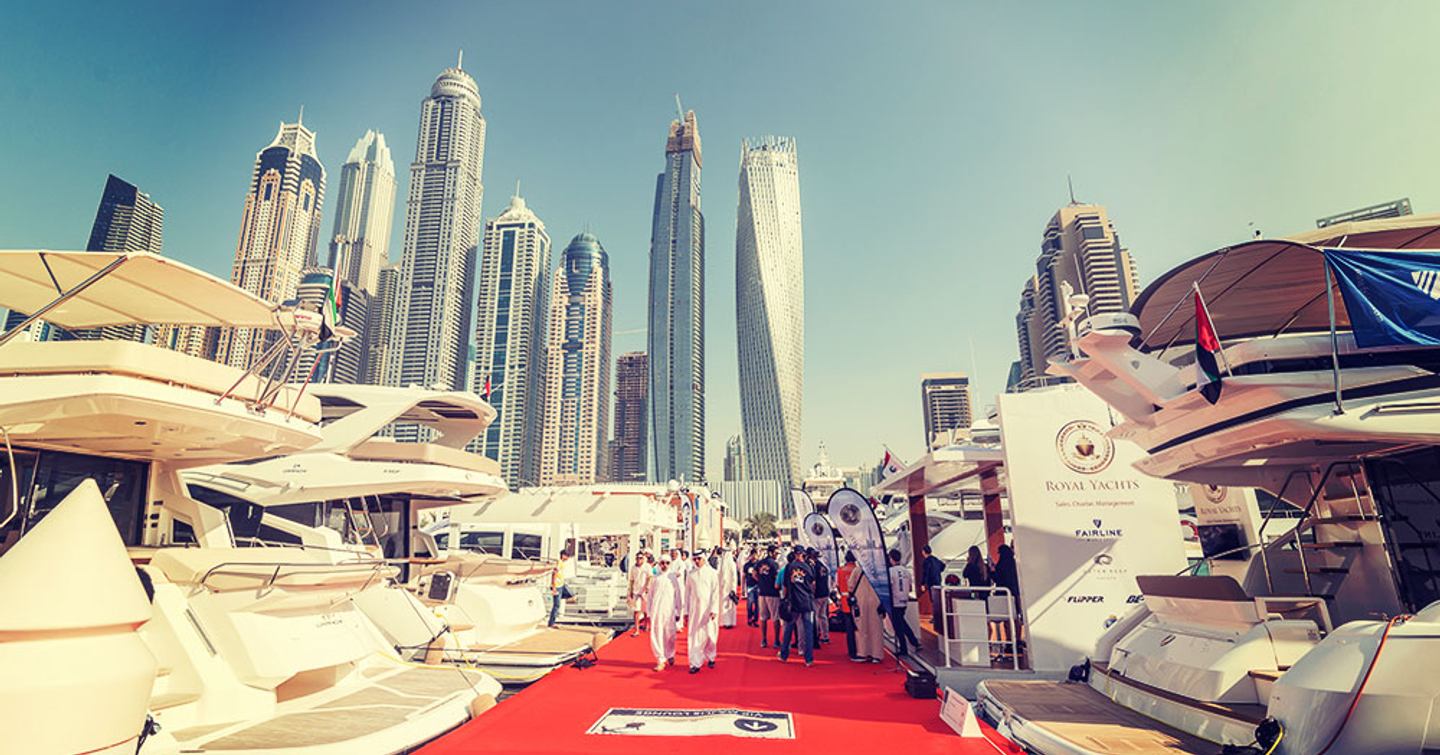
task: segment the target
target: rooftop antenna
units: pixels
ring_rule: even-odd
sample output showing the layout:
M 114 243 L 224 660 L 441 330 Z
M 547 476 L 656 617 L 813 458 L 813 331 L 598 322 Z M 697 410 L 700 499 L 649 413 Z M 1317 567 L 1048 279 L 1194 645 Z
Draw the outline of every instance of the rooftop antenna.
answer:
M 676 92 L 675 97 L 675 102 L 677 110 L 677 114 L 682 121 L 684 118 L 684 112 L 679 95 Z
M 463 47 L 458 52 L 457 60 L 457 64 L 456 68 L 459 70 L 463 70 Z
M 521 181 L 517 177 L 515 190 L 514 195 L 516 198 L 520 197 L 520 189 Z
M 1070 204 L 1073 205 L 1078 204 L 1075 197 L 1073 187 L 1073 181 L 1070 175 L 1067 173 L 1067 185 L 1069 190 Z
M 305 105 L 301 104 L 299 109 L 299 113 L 297 123 L 297 125 L 303 125 L 303 120 L 304 106 Z

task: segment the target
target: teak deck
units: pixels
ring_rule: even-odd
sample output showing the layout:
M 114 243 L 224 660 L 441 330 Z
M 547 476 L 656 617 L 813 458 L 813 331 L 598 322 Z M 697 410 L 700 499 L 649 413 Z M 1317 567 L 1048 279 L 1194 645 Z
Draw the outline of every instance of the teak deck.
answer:
M 1052 681 L 1011 681 L 989 680 L 985 685 L 991 696 L 1026 721 L 1076 745 L 1095 752 L 1122 755 L 1201 753 L 1208 755 L 1218 751 L 1219 745 L 1185 733 L 1117 704 L 1087 685 Z

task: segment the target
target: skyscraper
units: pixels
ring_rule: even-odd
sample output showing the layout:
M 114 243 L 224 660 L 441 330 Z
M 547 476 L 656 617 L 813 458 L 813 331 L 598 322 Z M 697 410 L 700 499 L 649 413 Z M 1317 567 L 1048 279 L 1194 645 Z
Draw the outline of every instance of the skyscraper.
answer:
M 650 474 L 654 480 L 705 481 L 704 254 L 704 220 L 700 205 L 701 145 L 695 114 L 691 110 L 670 124 L 666 147 L 666 170 L 658 175 L 652 218 L 650 256 L 648 346 L 651 409 Z
M 336 300 L 340 325 L 353 331 L 355 335 L 343 341 L 330 356 L 331 364 L 328 381 L 336 383 L 354 384 L 364 382 L 367 368 L 366 362 L 370 345 L 365 332 L 371 321 L 370 310 L 373 297 L 363 289 L 350 281 L 342 279 L 336 283 Z
M 747 479 L 782 481 L 788 490 L 799 481 L 804 349 L 803 243 L 796 143 L 792 138 L 770 137 L 742 143 L 739 182 L 739 204 L 736 223 L 736 279 L 737 339 L 742 423 Z
M 433 83 L 429 96 L 422 102 L 415 160 L 411 166 L 394 338 L 399 340 L 388 355 L 387 384 L 397 385 L 447 386 L 459 390 L 467 388 L 464 382 L 473 297 L 476 250 L 481 227 L 482 171 L 486 125 L 476 82 L 458 66 L 445 69 Z M 403 427 L 397 436 L 408 437 Z
M 369 302 L 364 333 L 364 349 L 363 372 L 359 382 L 372 385 L 383 385 L 388 355 L 396 341 L 393 336 L 399 296 L 398 288 L 402 270 L 398 264 L 384 266 L 379 270 L 376 293 Z
M 926 448 L 932 448 L 938 441 L 948 441 L 950 431 L 960 430 L 968 435 L 972 422 L 972 409 L 971 390 L 968 377 L 959 371 L 921 374 L 921 392 Z
M 325 307 L 326 299 L 335 282 L 334 272 L 328 268 L 310 267 L 303 270 L 295 296 L 299 308 L 319 313 Z M 304 349 L 299 355 L 293 379 L 298 382 L 312 382 L 319 383 L 330 382 L 334 359 L 334 354 L 328 350 L 334 344 L 317 344 L 315 349 Z
M 645 482 L 647 478 L 647 456 L 646 449 L 648 394 L 648 360 L 645 352 L 630 352 L 619 356 L 616 361 L 614 423 L 611 458 L 611 480 L 618 482 Z
M 475 347 L 477 358 L 473 389 L 497 408 L 498 417 L 472 447 L 500 464 L 503 478 L 513 487 L 534 486 L 539 479 L 540 425 L 542 418 L 545 319 L 547 314 L 547 279 L 552 245 L 544 224 L 518 195 L 513 197 L 507 210 L 485 224 L 476 315 Z
M 741 435 L 733 435 L 727 440 L 723 465 L 723 480 L 727 482 L 736 482 L 745 480 L 743 441 Z
M 1073 200 L 1059 210 L 1046 225 L 1034 276 L 1024 284 L 1016 324 L 1021 360 L 1016 390 L 1027 390 L 1057 380 L 1045 374 L 1050 359 L 1069 360 L 1071 347 L 1069 334 L 1063 323 L 1069 304 L 1064 300 L 1067 287 L 1074 293 L 1089 295 L 1086 311 L 1089 315 L 1127 311 L 1138 294 L 1138 273 L 1128 250 L 1123 248 L 1103 205 L 1077 203 Z
M 314 133 L 299 123 L 281 123 L 275 139 L 257 154 L 251 182 L 244 204 L 241 227 L 232 272 L 232 283 L 276 305 L 294 298 L 307 260 L 312 259 L 319 237 L 326 172 L 317 157 Z M 243 328 L 225 328 L 220 332 L 217 360 L 242 369 L 254 363 L 277 334 Z
M 86 248 L 87 251 L 121 252 L 142 251 L 161 254 L 163 242 L 163 209 L 135 186 L 111 174 L 107 179 Z M 96 339 L 142 341 L 146 340 L 146 326 L 131 324 L 73 332 L 74 337 L 85 339 Z
M 540 485 L 568 485 L 593 483 L 605 477 L 605 457 L 610 399 L 611 287 L 607 253 L 594 235 L 587 232 L 575 236 L 564 251 L 560 265 L 554 270 L 549 308 L 549 334 L 546 354 L 544 413 L 541 436 L 541 462 L 539 479 Z
M 329 267 L 334 270 L 337 281 L 348 281 L 372 296 L 376 293 L 380 268 L 387 265 L 396 187 L 394 164 L 383 134 L 368 129 L 351 150 L 341 170 L 336 206 L 336 214 L 329 251 Z

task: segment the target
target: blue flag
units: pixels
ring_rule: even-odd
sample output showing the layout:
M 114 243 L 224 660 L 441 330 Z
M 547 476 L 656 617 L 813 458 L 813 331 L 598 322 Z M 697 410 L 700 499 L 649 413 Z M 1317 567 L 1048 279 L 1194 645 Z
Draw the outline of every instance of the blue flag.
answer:
M 1392 345 L 1440 346 L 1440 253 L 1429 251 L 1366 251 L 1324 248 L 1325 261 L 1337 281 L 1347 310 L 1357 345 L 1363 348 Z

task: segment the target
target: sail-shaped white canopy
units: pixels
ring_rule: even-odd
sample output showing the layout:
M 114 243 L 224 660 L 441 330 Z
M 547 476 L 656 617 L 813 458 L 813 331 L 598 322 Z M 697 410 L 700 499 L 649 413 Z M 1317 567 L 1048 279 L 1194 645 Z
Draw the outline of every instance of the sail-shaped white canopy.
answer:
M 29 314 L 37 312 L 96 274 L 104 272 L 98 279 L 43 315 L 44 320 L 68 330 L 127 324 L 160 324 L 276 328 L 275 307 L 266 301 L 223 280 L 174 259 L 145 252 L 105 252 L 26 250 L 0 250 L 0 307 Z

